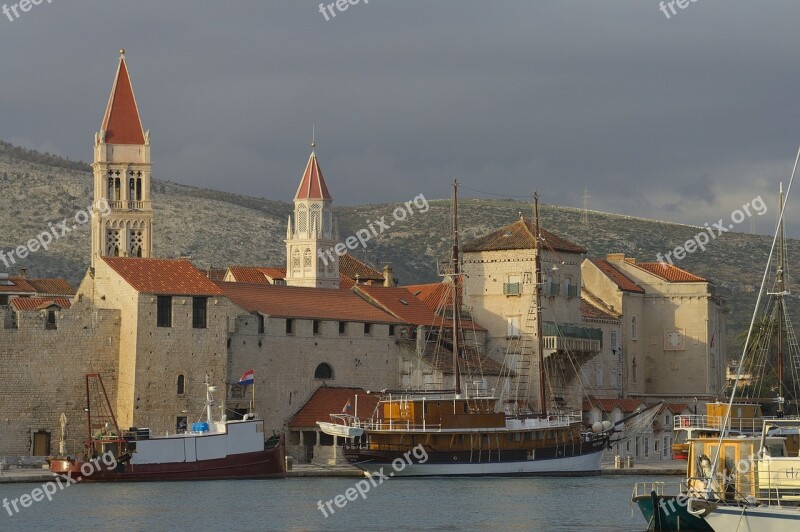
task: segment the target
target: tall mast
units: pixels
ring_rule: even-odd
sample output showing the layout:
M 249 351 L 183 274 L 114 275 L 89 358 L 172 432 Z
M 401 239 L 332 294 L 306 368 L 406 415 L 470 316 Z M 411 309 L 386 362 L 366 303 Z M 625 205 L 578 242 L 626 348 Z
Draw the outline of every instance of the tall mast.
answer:
M 538 340 L 539 383 L 539 398 L 542 415 L 547 417 L 547 409 L 545 383 L 545 371 L 543 351 L 543 342 L 541 312 L 542 314 L 541 294 L 543 279 L 542 281 L 541 260 L 541 242 L 539 212 L 538 192 L 534 192 L 535 239 L 535 258 L 534 262 L 536 281 L 536 300 L 537 310 L 535 322 L 536 335 Z
M 784 392 L 783 371 L 783 322 L 785 318 L 784 296 L 785 292 L 785 276 L 786 259 L 785 248 L 784 225 L 783 217 L 781 217 L 779 223 L 778 255 L 776 277 L 777 317 L 778 321 L 777 350 L 778 394 L 778 408 L 777 406 L 778 417 L 783 417 L 784 410 L 783 403 Z M 779 192 L 779 212 L 782 212 L 784 201 L 784 193 L 781 181 Z
M 453 182 L 452 203 L 452 229 L 453 239 L 451 263 L 451 267 L 453 283 L 452 309 L 453 317 L 453 341 L 452 345 L 453 349 L 453 367 L 455 383 L 455 393 L 457 396 L 461 394 L 461 381 L 459 365 L 460 354 L 459 335 L 459 321 L 460 315 L 459 292 L 460 279 L 459 256 L 458 219 L 457 189 L 458 184 L 455 178 Z

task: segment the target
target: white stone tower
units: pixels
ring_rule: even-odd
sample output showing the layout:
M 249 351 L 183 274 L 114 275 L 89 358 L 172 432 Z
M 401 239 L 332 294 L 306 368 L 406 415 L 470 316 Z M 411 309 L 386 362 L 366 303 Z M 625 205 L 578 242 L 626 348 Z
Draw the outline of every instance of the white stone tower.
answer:
M 153 215 L 151 203 L 151 177 L 150 134 L 143 130 L 123 51 L 121 52 L 118 68 L 100 131 L 94 135 L 94 205 L 92 223 L 92 249 L 91 264 L 93 268 L 100 256 L 152 257 L 152 231 Z M 109 212 L 108 216 L 100 216 L 103 206 L 103 201 L 108 202 Z
M 339 240 L 332 213 L 332 199 L 328 190 L 314 151 L 316 144 L 312 142 L 312 150 L 294 200 L 294 222 L 289 215 L 286 240 L 287 261 L 286 284 L 292 286 L 297 286 L 339 289 L 339 260 L 334 248 Z

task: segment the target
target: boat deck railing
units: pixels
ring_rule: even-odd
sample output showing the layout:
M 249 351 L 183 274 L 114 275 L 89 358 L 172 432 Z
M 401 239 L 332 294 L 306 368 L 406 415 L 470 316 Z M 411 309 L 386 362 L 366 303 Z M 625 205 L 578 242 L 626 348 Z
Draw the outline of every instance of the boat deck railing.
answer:
M 685 430 L 692 429 L 714 431 L 720 431 L 723 427 L 730 431 L 734 431 L 742 433 L 757 433 L 762 430 L 764 420 L 769 418 L 760 417 L 756 418 L 729 418 L 725 425 L 725 418 L 721 416 L 695 415 L 676 415 L 673 420 L 673 430 Z
M 528 430 L 566 428 L 580 420 L 579 416 L 565 415 L 558 415 L 545 418 L 528 417 L 512 418 L 507 418 L 504 426 L 492 427 L 473 427 L 468 430 L 487 433 L 496 432 L 505 432 L 511 430 Z M 428 423 L 418 424 L 413 423 L 409 420 L 363 420 L 356 418 L 350 418 L 348 423 L 340 423 L 370 431 L 430 432 L 464 432 L 468 429 L 461 427 L 446 427 L 441 424 Z

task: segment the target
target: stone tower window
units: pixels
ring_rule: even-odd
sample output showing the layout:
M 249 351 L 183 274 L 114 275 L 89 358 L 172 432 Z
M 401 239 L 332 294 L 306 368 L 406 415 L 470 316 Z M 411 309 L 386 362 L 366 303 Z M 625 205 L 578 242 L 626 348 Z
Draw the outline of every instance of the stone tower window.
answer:
M 139 230 L 131 230 L 129 235 L 129 239 L 130 245 L 129 255 L 133 257 L 142 257 L 143 249 L 143 231 Z
M 332 368 L 329 364 L 325 363 L 320 363 L 315 370 L 314 377 L 315 379 L 319 379 L 328 380 L 333 379 L 333 372 Z
M 301 265 L 301 261 L 300 254 L 299 250 L 295 249 L 292 256 L 292 268 L 295 272 L 299 272 Z
M 120 256 L 120 231 L 117 229 L 107 229 L 106 234 L 106 255 L 108 256 L 115 257 Z
M 311 268 L 312 266 L 312 256 L 310 248 L 306 248 L 303 255 L 303 266 L 306 270 Z
M 181 375 L 178 375 L 176 383 L 177 387 L 177 395 L 181 396 L 185 394 L 185 377 L 183 374 L 179 374 Z
M 311 205 L 310 218 L 310 227 L 313 227 L 317 234 L 322 234 L 322 229 L 321 208 L 320 204 L 315 203 Z
M 308 220 L 307 213 L 305 205 L 301 204 L 298 208 L 297 215 L 297 230 L 300 232 L 306 232 L 308 229 Z

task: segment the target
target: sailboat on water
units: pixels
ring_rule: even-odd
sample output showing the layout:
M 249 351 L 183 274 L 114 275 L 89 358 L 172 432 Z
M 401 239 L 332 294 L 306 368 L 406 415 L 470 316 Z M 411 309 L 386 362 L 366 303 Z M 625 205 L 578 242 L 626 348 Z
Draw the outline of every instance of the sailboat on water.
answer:
M 453 183 L 452 210 L 453 245 L 451 258 L 445 274 L 451 298 L 452 327 L 446 341 L 450 344 L 454 382 L 453 390 L 384 393 L 370 419 L 362 419 L 351 416 L 334 416 L 333 424 L 320 423 L 321 430 L 332 435 L 359 434 L 357 438 L 343 447 L 344 454 L 350 463 L 369 473 L 385 470 L 397 459 L 413 462 L 394 472 L 396 476 L 517 475 L 591 475 L 600 473 L 602 453 L 608 446 L 614 427 L 609 423 L 587 430 L 579 413 L 551 413 L 547 407 L 541 321 L 537 321 L 539 398 L 540 412 L 519 408 L 509 411 L 501 398 L 477 388 L 474 392 L 464 385 L 464 372 L 468 366 L 461 324 L 461 278 L 458 234 L 457 182 Z M 536 305 L 540 308 L 542 277 L 540 258 L 541 237 L 539 228 L 538 197 L 535 201 L 535 253 Z M 409 459 L 413 452 L 413 457 L 425 456 L 425 461 Z

